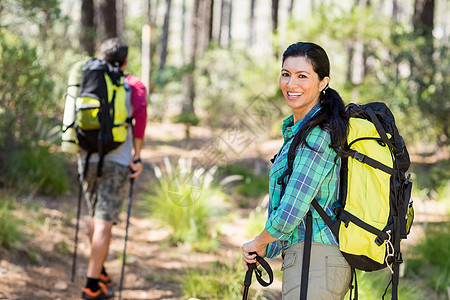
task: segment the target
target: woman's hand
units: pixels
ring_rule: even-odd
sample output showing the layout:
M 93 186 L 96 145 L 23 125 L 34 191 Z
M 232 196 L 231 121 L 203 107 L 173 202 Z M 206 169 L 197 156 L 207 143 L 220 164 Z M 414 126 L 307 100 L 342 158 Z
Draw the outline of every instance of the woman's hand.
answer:
M 256 237 L 255 239 L 251 241 L 246 243 L 242 246 L 243 258 L 243 264 L 246 271 L 248 270 L 248 264 L 255 263 L 257 263 L 256 256 L 256 254 L 250 254 L 251 252 L 255 252 L 261 257 L 265 257 L 265 255 L 267 244 L 260 246 L 256 245 Z
M 265 257 L 266 249 L 268 244 L 277 240 L 277 239 L 273 237 L 268 233 L 265 228 L 255 239 L 251 241 L 246 243 L 242 245 L 243 259 L 243 264 L 246 271 L 248 270 L 248 264 L 253 263 L 257 263 L 255 254 L 249 254 L 252 252 L 256 252 L 259 256 L 263 258 Z

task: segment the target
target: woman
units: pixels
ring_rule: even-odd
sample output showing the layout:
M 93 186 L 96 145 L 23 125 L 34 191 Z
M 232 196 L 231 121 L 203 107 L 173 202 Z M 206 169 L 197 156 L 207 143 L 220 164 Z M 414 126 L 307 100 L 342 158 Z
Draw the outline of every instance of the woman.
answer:
M 339 204 L 338 197 L 339 187 L 340 156 L 346 155 L 343 149 L 346 139 L 348 119 L 345 115 L 345 106 L 339 94 L 328 86 L 330 69 L 327 53 L 317 44 L 299 42 L 288 47 L 283 55 L 281 73 L 279 83 L 287 104 L 292 110 L 292 115 L 283 121 L 283 130 L 284 143 L 275 159 L 269 175 L 269 191 L 270 195 L 268 218 L 263 231 L 253 240 L 242 245 L 244 268 L 248 269 L 247 264 L 256 262 L 254 252 L 263 257 L 273 258 L 281 254 L 283 258 L 283 277 L 282 286 L 283 299 L 299 299 L 300 291 L 306 215 L 310 208 L 312 199 L 316 199 L 326 213 L 334 218 L 333 211 Z M 331 231 L 317 213 L 313 211 L 312 241 L 311 258 L 307 293 L 309 299 L 343 299 L 348 289 L 351 278 L 350 267 L 338 249 L 337 242 Z M 284 194 L 281 187 L 277 182 L 287 167 L 287 153 L 294 137 L 297 133 L 301 136 L 300 143 L 296 153 L 291 176 L 285 180 Z

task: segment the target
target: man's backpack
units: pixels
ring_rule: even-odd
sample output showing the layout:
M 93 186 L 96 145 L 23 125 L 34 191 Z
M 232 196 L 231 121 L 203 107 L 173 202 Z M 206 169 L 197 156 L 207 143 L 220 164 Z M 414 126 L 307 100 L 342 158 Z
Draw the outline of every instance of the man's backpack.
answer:
M 339 242 L 339 248 L 343 255 L 351 266 L 355 281 L 355 295 L 358 299 L 355 269 L 366 271 L 374 271 L 388 267 L 392 274 L 392 299 L 398 299 L 399 266 L 402 262 L 402 254 L 400 250 L 400 239 L 406 239 L 413 221 L 414 213 L 410 197 L 412 184 L 409 180 L 410 176 L 406 174 L 410 164 L 409 156 L 403 139 L 400 135 L 396 126 L 393 114 L 384 103 L 374 102 L 363 105 L 349 104 L 347 110 L 350 116 L 346 150 L 352 153 L 350 157 L 342 159 L 342 164 L 340 178 L 340 184 L 342 207 L 336 209 L 337 221 L 333 222 L 316 200 L 312 200 L 312 205 L 337 238 Z M 307 215 L 301 293 L 301 299 L 306 299 L 309 264 L 309 257 L 311 249 L 312 215 L 310 210 Z M 288 168 L 292 169 L 299 138 L 294 138 L 288 153 Z
M 98 166 L 97 175 L 101 177 L 101 172 L 104 156 L 112 150 L 116 148 L 126 140 L 127 136 L 128 127 L 131 123 L 126 106 L 127 93 L 124 82 L 124 74 L 117 65 L 113 65 L 105 61 L 94 58 L 92 58 L 82 66 L 82 78 L 80 88 L 80 92 L 75 102 L 75 117 L 74 124 L 78 143 L 80 147 L 87 151 L 86 166 L 84 172 L 86 175 L 89 158 L 92 153 L 98 153 L 100 159 Z

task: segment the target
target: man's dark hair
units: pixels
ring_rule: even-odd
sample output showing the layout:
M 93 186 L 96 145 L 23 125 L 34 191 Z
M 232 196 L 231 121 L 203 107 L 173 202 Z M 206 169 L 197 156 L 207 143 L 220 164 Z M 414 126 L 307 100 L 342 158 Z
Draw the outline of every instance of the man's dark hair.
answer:
M 100 55 L 102 59 L 112 64 L 118 63 L 120 67 L 123 65 L 128 54 L 128 45 L 123 41 L 118 38 L 113 38 L 105 40 L 101 45 L 100 48 Z

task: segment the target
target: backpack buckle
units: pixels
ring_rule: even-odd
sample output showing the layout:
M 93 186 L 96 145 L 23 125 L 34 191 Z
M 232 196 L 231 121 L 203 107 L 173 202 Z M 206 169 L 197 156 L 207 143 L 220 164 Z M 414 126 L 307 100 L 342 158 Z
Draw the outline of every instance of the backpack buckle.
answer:
M 402 253 L 401 252 L 397 252 L 395 255 L 394 259 L 394 263 L 399 264 L 403 263 Z
M 365 155 L 361 153 L 357 152 L 355 152 L 353 156 L 354 159 L 356 159 L 362 163 L 363 163 L 363 161 L 365 157 Z

